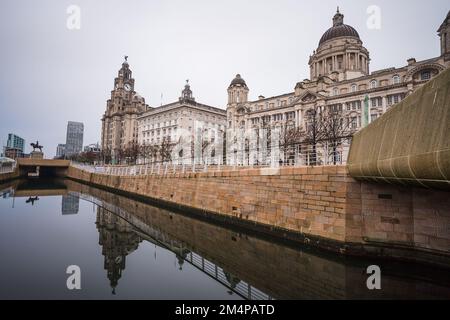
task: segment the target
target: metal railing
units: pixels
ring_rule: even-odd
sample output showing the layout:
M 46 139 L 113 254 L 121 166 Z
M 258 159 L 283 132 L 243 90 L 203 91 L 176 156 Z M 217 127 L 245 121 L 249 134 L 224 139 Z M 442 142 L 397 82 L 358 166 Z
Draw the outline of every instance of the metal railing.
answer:
M 0 164 L 0 174 L 14 173 L 16 166 L 16 162 L 12 162 L 10 163 L 4 164 Z
M 227 164 L 222 164 L 221 161 L 197 161 L 202 163 L 195 163 L 195 161 L 186 161 L 186 159 L 179 159 L 172 161 L 156 161 L 146 164 L 120 165 L 90 165 L 71 161 L 71 166 L 82 170 L 86 172 L 93 173 L 116 176 L 140 176 L 163 175 L 183 173 L 234 171 L 239 170 L 255 168 L 271 168 L 294 167 L 327 166 L 346 164 L 344 152 L 340 151 L 335 153 L 325 155 L 321 153 L 314 153 L 310 152 L 293 155 L 285 160 L 280 159 L 277 161 L 272 157 L 268 157 L 263 161 L 254 160 L 252 161 L 248 158 L 236 158 L 229 160 Z
M 243 280 L 237 278 L 226 272 L 223 268 L 199 254 L 186 248 L 191 247 L 164 232 L 142 221 L 137 217 L 123 209 L 119 207 L 89 195 L 71 191 L 70 190 L 69 194 L 94 204 L 114 214 L 123 219 L 129 224 L 135 228 L 135 232 L 141 236 L 146 240 L 161 246 L 177 254 L 178 249 L 186 249 L 190 251 L 181 258 L 189 263 L 199 270 L 203 272 L 245 299 L 254 300 L 273 300 L 273 297 L 256 288 Z
M 242 280 L 236 278 L 230 279 L 231 275 L 226 273 L 226 271 L 214 263 L 206 259 L 200 255 L 194 252 L 190 252 L 185 259 L 187 261 L 197 268 L 210 276 L 233 291 L 237 293 L 244 298 L 250 300 L 272 300 L 273 298 L 267 294 L 256 288 L 252 286 L 248 283 Z

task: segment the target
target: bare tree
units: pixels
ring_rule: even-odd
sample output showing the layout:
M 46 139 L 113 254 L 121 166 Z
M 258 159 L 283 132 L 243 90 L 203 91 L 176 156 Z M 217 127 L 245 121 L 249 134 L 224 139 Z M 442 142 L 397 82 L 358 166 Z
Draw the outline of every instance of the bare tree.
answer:
M 112 159 L 112 150 L 110 148 L 106 148 L 101 150 L 101 158 L 104 163 L 107 164 L 111 163 Z
M 164 137 L 160 146 L 159 150 L 159 154 L 163 162 L 171 162 L 172 160 L 172 151 L 176 144 L 176 143 L 171 142 L 170 138 L 166 137 Z
M 125 155 L 125 150 L 121 147 L 114 149 L 115 159 L 118 164 L 122 164 L 126 156 Z
M 127 163 L 136 164 L 138 158 L 140 153 L 140 148 L 138 143 L 134 141 L 130 141 L 124 151 L 124 153 Z
M 320 141 L 324 139 L 325 135 L 325 131 L 324 127 L 325 125 L 324 121 L 324 117 L 320 106 L 314 105 L 314 107 L 306 111 L 306 127 L 303 132 L 304 138 L 303 142 L 307 144 L 311 149 L 312 154 L 309 161 L 309 165 L 317 165 L 317 147 Z
M 208 153 L 209 147 L 211 144 L 211 142 L 207 140 L 202 140 L 202 141 L 201 151 L 202 163 L 205 163 L 208 156 Z
M 295 127 L 295 124 L 291 121 L 287 121 L 281 126 L 280 139 L 280 149 L 283 154 L 284 158 L 284 163 L 288 163 L 294 159 L 292 159 L 299 145 L 300 145 L 303 133 L 300 127 Z
M 330 148 L 328 151 L 328 155 L 331 156 L 333 164 L 335 164 L 340 161 L 338 150 L 345 140 L 351 138 L 351 131 L 349 127 L 349 123 L 345 120 L 343 116 L 342 107 L 336 106 L 331 106 L 324 112 L 323 121 L 323 138 L 327 144 Z
M 140 145 L 139 148 L 139 156 L 143 158 L 144 162 L 144 164 L 146 164 L 148 159 L 150 159 L 150 162 L 152 162 L 156 160 L 158 153 L 158 146 L 144 143 L 145 144 Z

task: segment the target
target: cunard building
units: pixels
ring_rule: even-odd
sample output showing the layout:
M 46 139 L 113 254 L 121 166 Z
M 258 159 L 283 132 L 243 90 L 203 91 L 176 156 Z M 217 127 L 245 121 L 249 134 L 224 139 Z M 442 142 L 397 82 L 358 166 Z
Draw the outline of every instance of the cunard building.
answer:
M 342 121 L 339 125 L 351 135 L 367 123 L 375 120 L 392 106 L 400 101 L 450 65 L 450 12 L 437 31 L 440 38 L 441 52 L 439 56 L 422 61 L 417 61 L 413 58 L 408 59 L 406 65 L 398 68 L 394 67 L 370 72 L 370 54 L 355 28 L 344 23 L 344 15 L 338 10 L 332 20 L 332 26 L 322 35 L 317 48 L 309 58 L 310 78 L 297 83 L 294 91 L 268 98 L 261 96 L 255 101 L 248 101 L 249 86 L 239 74 L 233 79 L 228 88 L 227 121 L 227 161 L 240 164 L 267 160 L 257 155 L 253 157 L 248 155 L 250 150 L 261 151 L 261 146 L 253 143 L 255 139 L 260 140 L 261 136 L 260 129 L 287 126 L 293 128 L 300 128 L 299 141 L 306 136 L 313 126 L 313 120 L 320 114 L 326 115 L 331 110 L 338 113 Z M 339 158 L 346 158 L 349 140 L 345 143 L 339 144 Z M 326 138 L 317 142 L 317 152 L 325 153 Z M 230 146 L 230 140 L 238 141 L 243 132 L 246 143 L 237 143 Z M 300 155 L 312 150 L 304 145 Z M 299 144 L 299 149 L 303 147 Z
M 194 141 L 199 146 L 208 144 L 212 146 L 223 137 L 226 129 L 226 111 L 203 103 L 197 102 L 194 96 L 188 81 L 187 80 L 185 86 L 178 100 L 155 108 L 150 108 L 138 117 L 138 133 L 140 145 L 147 146 L 160 146 L 164 143 L 169 143 L 176 146 L 173 153 L 171 160 L 178 162 L 182 162 L 191 163 L 191 151 L 194 152 Z M 155 156 L 150 160 L 161 160 L 161 156 Z M 209 158 L 211 155 L 211 148 L 209 148 Z

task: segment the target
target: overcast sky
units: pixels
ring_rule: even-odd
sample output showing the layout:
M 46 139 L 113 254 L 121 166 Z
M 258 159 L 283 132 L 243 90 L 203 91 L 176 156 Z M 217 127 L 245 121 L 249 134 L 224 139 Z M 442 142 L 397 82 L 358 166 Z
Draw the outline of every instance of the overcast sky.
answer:
M 370 70 L 404 66 L 407 58 L 426 59 L 440 55 L 439 40 L 436 31 L 450 8 L 448 0 L 408 1 L 363 0 L 317 1 L 283 0 L 272 1 L 216 0 L 144 0 L 140 1 L 60 0 L 0 0 L 1 71 L 0 76 L 0 143 L 5 144 L 9 131 L 25 138 L 27 145 L 36 138 L 43 145 L 47 158 L 55 155 L 57 143 L 65 143 L 67 121 L 82 121 L 85 126 L 85 145 L 99 141 L 101 134 L 101 118 L 124 55 L 128 55 L 131 70 L 136 81 L 135 88 L 152 107 L 178 99 L 186 79 L 190 80 L 192 90 L 197 101 L 222 108 L 226 106 L 227 98 L 226 89 L 236 73 L 240 73 L 250 87 L 250 100 L 261 94 L 267 97 L 293 91 L 295 83 L 309 77 L 308 57 L 317 47 L 320 37 L 331 25 L 337 5 L 345 16 L 344 23 L 355 27 L 371 56 Z M 69 15 L 66 11 L 70 5 L 77 5 L 81 10 L 81 29 L 71 30 L 66 26 Z M 367 7 L 377 5 L 381 10 L 381 26 L 380 30 L 367 28 Z

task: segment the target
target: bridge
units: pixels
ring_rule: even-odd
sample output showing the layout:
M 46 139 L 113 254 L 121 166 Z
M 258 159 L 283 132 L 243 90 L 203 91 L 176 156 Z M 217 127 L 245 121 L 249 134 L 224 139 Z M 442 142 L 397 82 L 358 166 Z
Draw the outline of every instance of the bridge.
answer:
M 47 177 L 51 176 L 56 177 L 62 177 L 66 176 L 67 170 L 70 164 L 70 160 L 58 160 L 44 159 L 22 158 L 17 159 L 17 171 L 18 175 L 23 177 L 26 176 L 33 177 L 31 176 Z

